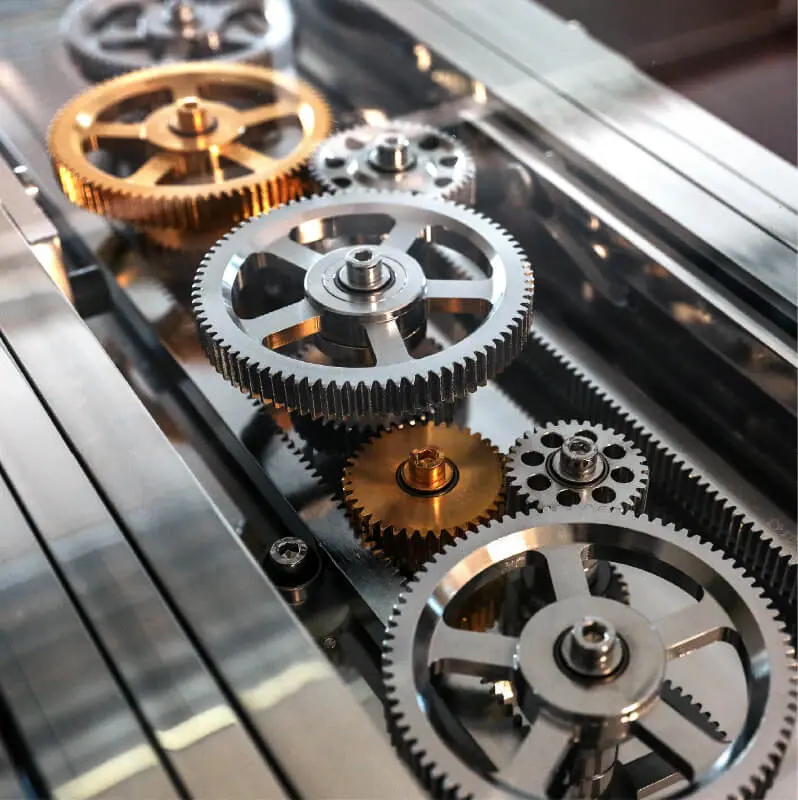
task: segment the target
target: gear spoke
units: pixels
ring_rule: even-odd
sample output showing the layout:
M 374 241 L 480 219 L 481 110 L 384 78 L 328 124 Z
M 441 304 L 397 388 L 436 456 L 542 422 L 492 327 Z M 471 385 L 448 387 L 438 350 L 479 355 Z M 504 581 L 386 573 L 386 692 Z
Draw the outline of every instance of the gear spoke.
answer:
M 430 665 L 436 664 L 446 671 L 497 679 L 506 678 L 509 672 L 514 668 L 517 639 L 496 633 L 480 632 L 454 628 L 441 623 L 437 628 L 431 642 L 428 656 Z
M 264 243 L 261 248 L 263 252 L 272 254 L 295 266 L 304 270 L 308 270 L 321 258 L 320 254 L 286 236 L 268 243 Z M 257 237 L 253 237 L 253 244 L 257 249 L 259 245 Z
M 560 601 L 570 597 L 590 594 L 590 590 L 584 567 L 583 554 L 585 546 L 580 544 L 559 547 L 547 548 L 540 551 L 545 559 L 556 599 Z
M 406 252 L 411 246 L 421 235 L 426 226 L 422 222 L 417 219 L 410 218 L 408 219 L 396 220 L 394 226 L 384 240 L 382 245 Z
M 364 329 L 368 338 L 376 363 L 380 365 L 398 364 L 407 361 L 409 355 L 406 344 L 395 321 L 391 320 L 387 322 L 377 322 L 364 325 Z
M 305 299 L 279 309 L 249 320 L 240 319 L 241 327 L 248 335 L 272 349 L 281 347 L 311 335 L 318 331 L 320 319 L 318 313 L 309 302 Z
M 694 604 L 653 622 L 663 641 L 669 659 L 678 658 L 715 642 L 724 640 L 730 631 L 728 616 L 710 595 L 705 595 L 698 604 Z
M 135 30 L 111 30 L 100 33 L 96 39 L 101 47 L 113 50 L 140 47 L 144 47 L 145 43 L 143 37 Z
M 539 714 L 509 764 L 501 770 L 498 776 L 501 781 L 510 786 L 523 789 L 525 795 L 543 798 L 548 797 L 551 786 L 563 762 L 568 755 L 573 745 L 573 732 L 549 721 L 543 714 Z
M 109 122 L 95 122 L 87 129 L 86 134 L 95 139 L 129 139 L 133 140 L 142 138 L 142 126 L 137 123 Z
M 298 108 L 296 102 L 284 101 L 278 101 L 268 105 L 260 105 L 250 109 L 244 110 L 239 113 L 239 117 L 242 125 L 248 128 L 252 128 L 265 123 L 292 116 L 297 116 Z
M 155 185 L 174 169 L 176 162 L 172 155 L 163 151 L 152 156 L 126 179 L 130 182 L 139 185 L 150 186 Z
M 709 770 L 726 748 L 725 744 L 718 742 L 683 716 L 671 706 L 660 700 L 651 711 L 634 724 L 633 729 L 638 738 L 662 757 L 671 763 L 689 780 L 693 780 L 699 775 Z
M 254 173 L 263 171 L 274 170 L 276 164 L 276 160 L 258 151 L 239 142 L 233 142 L 224 146 L 222 150 L 222 155 L 244 167 Z
M 492 305 L 493 283 L 489 278 L 484 280 L 428 280 L 426 286 L 426 297 L 431 312 L 462 313 L 486 313 Z
M 175 102 L 177 103 L 186 98 L 195 97 L 201 97 L 202 95 L 200 88 L 202 84 L 197 74 L 186 73 L 186 74 L 176 75 L 173 79 L 170 88 Z

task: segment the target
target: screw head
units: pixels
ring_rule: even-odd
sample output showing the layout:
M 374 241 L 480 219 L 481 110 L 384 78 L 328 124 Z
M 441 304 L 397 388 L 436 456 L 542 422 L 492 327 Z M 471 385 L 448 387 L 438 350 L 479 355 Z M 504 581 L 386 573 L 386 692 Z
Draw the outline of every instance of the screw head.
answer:
M 600 455 L 596 443 L 586 436 L 577 434 L 565 440 L 556 454 L 554 468 L 564 478 L 571 481 L 588 483 L 595 478 L 601 466 Z
M 582 677 L 595 678 L 607 677 L 616 671 L 623 660 L 624 650 L 622 642 L 613 625 L 604 618 L 597 616 L 587 616 L 574 623 L 564 636 L 561 647 L 561 654 L 567 667 Z
M 307 558 L 309 553 L 309 547 L 305 541 L 297 537 L 284 537 L 273 543 L 269 551 L 269 558 L 274 565 L 288 572 L 293 572 L 299 570 L 302 566 Z

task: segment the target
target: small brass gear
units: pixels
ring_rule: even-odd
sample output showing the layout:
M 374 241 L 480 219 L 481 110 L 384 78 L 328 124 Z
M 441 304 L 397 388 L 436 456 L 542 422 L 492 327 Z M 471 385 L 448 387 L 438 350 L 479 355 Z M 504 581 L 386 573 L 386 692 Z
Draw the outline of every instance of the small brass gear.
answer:
M 364 446 L 347 464 L 343 478 L 344 499 L 356 530 L 366 543 L 375 546 L 405 574 L 411 574 L 434 555 L 482 524 L 501 515 L 504 497 L 505 468 L 504 458 L 490 441 L 457 426 L 427 424 L 394 428 L 378 435 Z
M 100 84 L 65 104 L 51 124 L 47 140 L 56 175 L 66 196 L 78 206 L 109 217 L 127 221 L 145 230 L 159 228 L 160 239 L 180 240 L 176 232 L 201 232 L 231 225 L 302 195 L 307 185 L 301 168 L 332 127 L 332 116 L 325 102 L 317 92 L 292 76 L 258 66 L 198 61 L 140 70 Z

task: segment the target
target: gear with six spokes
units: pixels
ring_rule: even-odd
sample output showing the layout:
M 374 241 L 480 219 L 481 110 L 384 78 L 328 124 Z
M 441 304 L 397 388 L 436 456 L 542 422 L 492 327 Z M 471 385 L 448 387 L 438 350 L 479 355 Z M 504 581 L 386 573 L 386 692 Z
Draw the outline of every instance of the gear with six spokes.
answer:
M 467 204 L 473 202 L 474 190 L 475 166 L 473 158 L 465 146 L 452 136 L 427 125 L 413 122 L 395 121 L 377 125 L 363 125 L 336 133 L 320 145 L 310 162 L 310 173 L 324 189 L 331 192 L 351 188 L 364 188 L 405 191 L 443 198 Z
M 523 348 L 531 327 L 534 280 L 525 256 L 512 238 L 496 224 L 469 209 L 434 198 L 363 190 L 300 200 L 245 223 L 219 241 L 203 260 L 195 279 L 192 294 L 199 335 L 214 368 L 244 393 L 299 413 L 341 420 L 388 414 L 411 415 L 463 398 L 503 370 Z M 429 248 L 438 238 L 467 249 L 484 270 L 482 280 L 441 280 L 428 277 L 423 268 Z M 287 266 L 304 275 L 304 295 L 276 310 L 263 308 L 247 288 L 258 283 L 258 273 Z M 474 323 L 461 337 L 438 353 L 416 352 L 424 339 L 428 316 L 464 315 Z M 306 363 L 284 353 L 286 346 L 310 340 L 326 355 L 330 363 Z M 332 250 L 325 246 L 329 237 L 337 243 Z
M 508 460 L 508 503 L 511 509 L 519 511 L 553 509 L 577 505 L 611 509 L 643 511 L 648 481 L 648 466 L 642 454 L 633 444 L 615 432 L 597 424 L 573 421 L 549 423 L 522 437 L 511 450 Z
M 342 483 L 345 502 L 357 534 L 382 552 L 405 574 L 411 574 L 434 554 L 483 523 L 501 514 L 504 491 L 504 458 L 488 440 L 459 427 L 426 423 L 396 428 L 378 435 L 359 450 L 346 466 Z
M 562 797 L 570 787 L 585 796 L 636 797 L 665 778 L 681 798 L 761 798 L 772 783 L 791 737 L 796 715 L 795 659 L 784 629 L 758 587 L 719 552 L 700 542 L 698 536 L 635 514 L 582 509 L 563 509 L 504 519 L 446 550 L 417 574 L 395 606 L 387 630 L 383 657 L 387 720 L 394 743 L 434 795 L 448 797 Z M 713 643 L 732 641 L 739 667 L 738 684 L 747 707 L 738 726 L 722 742 L 703 723 L 668 702 L 670 665 Z M 518 635 L 462 630 L 458 625 L 460 607 L 472 593 L 532 562 L 541 566 L 554 598 L 528 621 Z M 457 711 L 457 682 L 463 676 L 509 682 L 529 729 L 511 753 L 486 753 Z M 675 609 L 656 617 L 619 602 L 590 594 L 584 563 L 588 557 L 632 565 L 683 598 Z M 640 759 L 618 761 L 618 746 L 634 738 L 665 768 L 664 775 L 640 768 Z M 673 772 L 682 780 L 670 782 Z
M 332 118 L 326 103 L 311 87 L 290 76 L 257 66 L 195 61 L 134 72 L 103 83 L 74 98 L 61 109 L 49 127 L 48 146 L 58 180 L 68 198 L 82 208 L 169 236 L 208 234 L 302 195 L 307 185 L 300 168 L 331 128 Z
M 292 60 L 295 19 L 289 0 L 215 0 L 77 0 L 68 7 L 61 20 L 61 31 L 71 57 L 86 78 L 95 81 L 104 80 L 133 70 L 163 65 L 173 62 L 212 59 L 217 62 L 249 62 L 280 69 L 290 66 Z

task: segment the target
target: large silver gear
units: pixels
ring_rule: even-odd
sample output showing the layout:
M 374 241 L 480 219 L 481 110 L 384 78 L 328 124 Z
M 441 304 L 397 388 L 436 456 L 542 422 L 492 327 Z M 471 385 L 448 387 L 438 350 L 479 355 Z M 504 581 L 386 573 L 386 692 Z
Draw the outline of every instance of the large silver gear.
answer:
M 179 61 L 202 59 L 259 63 L 279 69 L 289 66 L 292 60 L 295 19 L 289 0 L 180 0 L 74 0 L 61 20 L 61 30 L 69 53 L 83 74 L 90 80 L 100 81 L 134 70 Z
M 467 148 L 454 137 L 431 126 L 416 122 L 396 121 L 378 125 L 362 125 L 332 135 L 318 147 L 309 165 L 311 174 L 321 187 L 332 192 L 350 188 L 362 188 L 405 191 L 447 199 L 466 204 L 473 202 L 476 168 L 473 158 Z
M 700 798 L 761 798 L 772 784 L 793 732 L 796 711 L 795 660 L 784 629 L 758 587 L 724 555 L 699 542 L 698 536 L 640 515 L 584 509 L 567 509 L 520 516 L 492 524 L 438 556 L 417 574 L 395 606 L 386 635 L 383 660 L 387 719 L 394 743 L 433 794 L 452 799 L 470 797 L 545 798 L 570 765 L 599 761 L 620 742 L 634 736 L 684 777 L 669 796 Z M 721 742 L 661 698 L 671 663 L 717 641 L 732 642 L 740 661 L 740 682 L 747 691 L 747 712 L 738 729 L 728 731 L 729 742 Z M 490 760 L 451 712 L 452 690 L 437 691 L 442 681 L 457 675 L 510 682 L 531 730 L 504 764 Z M 456 628 L 457 610 L 471 595 L 533 560 L 546 568 L 555 598 L 530 619 L 517 638 L 494 631 L 476 632 Z M 587 555 L 634 565 L 678 587 L 697 601 L 655 619 L 626 605 L 590 595 L 582 562 Z M 626 762 L 621 773 L 628 780 L 635 762 Z M 577 749 L 590 745 L 590 751 L 583 759 Z M 456 751 L 467 746 L 468 756 Z
M 469 209 L 434 198 L 363 190 L 300 200 L 246 222 L 221 239 L 202 262 L 194 282 L 192 298 L 200 339 L 214 367 L 236 387 L 256 398 L 309 416 L 345 420 L 388 414 L 410 415 L 461 399 L 501 371 L 523 348 L 531 327 L 534 278 L 523 253 L 513 239 L 495 223 Z M 304 298 L 268 314 L 246 306 L 241 299 L 255 272 L 288 262 L 304 272 Z M 486 264 L 483 280 L 434 280 L 425 275 L 422 263 L 407 252 L 416 245 L 422 262 L 425 248 L 440 235 L 453 247 L 467 247 Z M 415 357 L 415 349 L 423 340 L 427 315 L 478 314 L 477 326 L 443 351 Z M 287 356 L 280 348 L 310 338 L 327 353 L 333 364 L 306 363 Z M 340 245 L 330 252 L 325 249 L 327 231 Z M 349 237 L 349 246 L 340 246 L 342 231 Z
M 577 505 L 606 509 L 643 511 L 648 481 L 648 466 L 642 454 L 631 442 L 604 426 L 587 422 L 571 421 L 550 423 L 524 435 L 510 451 L 508 462 L 508 490 L 510 509 L 520 511 L 554 509 Z

